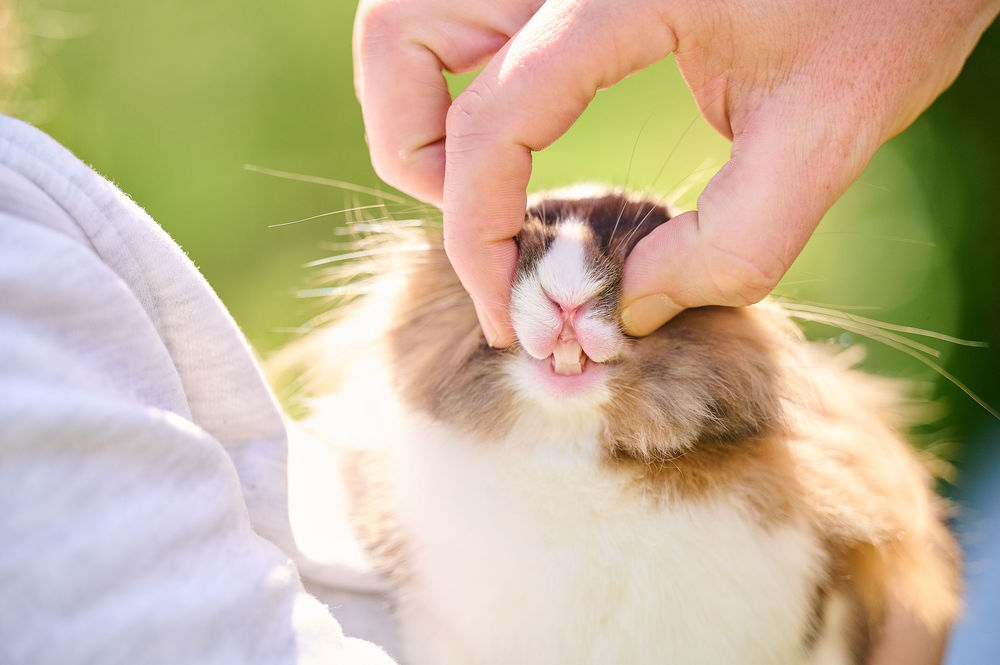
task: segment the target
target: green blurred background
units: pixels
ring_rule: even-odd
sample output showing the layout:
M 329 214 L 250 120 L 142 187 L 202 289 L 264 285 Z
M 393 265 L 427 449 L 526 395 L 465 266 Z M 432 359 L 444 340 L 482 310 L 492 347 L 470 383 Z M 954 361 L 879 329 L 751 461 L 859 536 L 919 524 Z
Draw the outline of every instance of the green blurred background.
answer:
M 243 3 L 234 0 L 154 2 L 118 0 L 23 0 L 13 4 L 19 28 L 23 73 L 9 103 L 11 112 L 40 126 L 113 181 L 148 210 L 192 257 L 263 357 L 284 344 L 323 304 L 295 297 L 313 278 L 302 264 L 330 254 L 343 214 L 278 227 L 274 225 L 374 201 L 339 189 L 281 179 L 244 170 L 244 163 L 382 188 L 370 167 L 351 79 L 352 2 Z M 1000 407 L 1000 322 L 998 276 L 1000 177 L 1000 36 L 995 26 L 986 34 L 957 83 L 912 127 L 882 149 L 858 182 L 831 211 L 778 290 L 783 295 L 836 306 L 846 312 L 992 343 L 986 350 L 936 343 L 943 365 L 994 406 Z M 681 207 L 691 207 L 710 176 L 727 158 L 729 145 L 702 121 L 670 59 L 602 93 L 568 135 L 537 157 L 532 187 L 545 188 L 584 180 L 621 184 L 675 196 Z M 992 423 L 986 412 L 921 363 L 897 351 L 834 328 L 810 326 L 809 335 L 841 344 L 863 344 L 868 368 L 916 380 L 949 410 L 934 436 L 970 443 Z M 968 443 L 957 459 L 960 464 L 971 456 Z
M 303 263 L 328 255 L 345 215 L 331 215 L 296 224 L 274 225 L 373 201 L 335 188 L 281 179 L 244 170 L 244 163 L 382 188 L 370 167 L 351 79 L 352 2 L 245 3 L 236 1 L 155 3 L 120 0 L 47 0 L 15 3 L 24 70 L 8 104 L 12 113 L 39 125 L 120 186 L 150 212 L 192 257 L 264 357 L 280 346 L 323 305 L 295 297 L 312 280 Z M 804 301 L 835 305 L 843 311 L 991 343 L 985 350 L 938 343 L 944 366 L 995 407 L 1000 405 L 1000 290 L 998 286 L 1000 139 L 1000 36 L 995 26 L 986 34 L 957 83 L 907 131 L 883 148 L 857 183 L 830 212 L 778 291 Z M 727 159 L 729 145 L 703 123 L 670 59 L 603 93 L 565 138 L 535 157 L 534 189 L 586 180 L 622 184 L 676 196 L 681 207 L 690 207 L 713 172 Z M 981 439 L 992 423 L 988 414 L 927 367 L 904 354 L 838 329 L 810 326 L 811 336 L 841 344 L 863 344 L 869 352 L 865 365 L 880 372 L 914 379 L 949 409 L 935 436 L 965 442 Z M 967 442 L 957 461 L 964 465 L 974 454 Z
M 235 0 L 151 2 L 120 0 L 24 0 L 14 3 L 20 35 L 21 77 L 8 95 L 10 112 L 38 125 L 116 183 L 149 211 L 189 254 L 222 297 L 262 357 L 284 344 L 323 304 L 295 297 L 313 279 L 302 264 L 329 255 L 342 214 L 274 228 L 278 224 L 374 201 L 338 189 L 266 176 L 243 169 L 245 163 L 381 188 L 369 164 L 358 106 L 352 90 L 350 38 L 354 4 L 346 0 L 281 3 L 248 3 Z M 957 82 L 910 129 L 881 149 L 865 173 L 828 215 L 780 287 L 781 294 L 886 321 L 991 343 L 985 350 L 938 343 L 942 365 L 994 407 L 1000 407 L 1000 223 L 1000 130 L 1000 28 L 988 31 Z M 678 195 L 678 203 L 689 208 L 710 176 L 727 158 L 729 146 L 702 121 L 672 62 L 668 60 L 603 93 L 565 138 L 535 157 L 534 189 L 589 180 Z M 913 379 L 948 411 L 926 440 L 961 442 L 946 453 L 973 479 L 1000 442 L 997 424 L 986 411 L 926 366 L 899 352 L 838 329 L 812 325 L 808 334 L 836 345 L 862 344 L 868 351 L 866 366 L 881 373 Z

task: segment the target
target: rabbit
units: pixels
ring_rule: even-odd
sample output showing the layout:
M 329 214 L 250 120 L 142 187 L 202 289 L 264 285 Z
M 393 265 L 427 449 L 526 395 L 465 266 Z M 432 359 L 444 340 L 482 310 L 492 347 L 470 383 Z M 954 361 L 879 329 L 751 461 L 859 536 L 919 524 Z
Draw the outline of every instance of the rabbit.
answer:
M 449 265 L 438 232 L 410 225 L 380 243 L 366 270 L 369 294 L 331 325 L 300 342 L 296 353 L 307 359 L 316 392 L 314 426 L 338 450 L 355 530 L 391 586 L 406 665 L 660 664 L 861 665 L 869 658 L 891 613 L 903 613 L 933 637 L 945 635 L 960 609 L 960 552 L 946 525 L 947 505 L 934 494 L 934 478 L 904 439 L 904 402 L 897 384 L 853 369 L 856 359 L 807 342 L 778 303 L 689 309 L 644 338 L 626 336 L 619 320 L 623 263 L 639 239 L 671 218 L 667 206 L 653 198 L 605 188 L 579 187 L 533 197 L 521 230 L 509 311 L 518 342 L 508 349 L 492 349 L 483 338 L 472 303 Z

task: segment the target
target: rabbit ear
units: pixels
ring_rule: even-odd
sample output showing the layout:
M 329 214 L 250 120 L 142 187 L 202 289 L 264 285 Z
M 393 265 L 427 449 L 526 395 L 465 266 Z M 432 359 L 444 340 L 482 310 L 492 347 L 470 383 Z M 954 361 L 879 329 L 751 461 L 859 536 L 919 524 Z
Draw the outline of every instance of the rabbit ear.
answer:
M 779 382 L 781 362 L 774 356 L 784 337 L 781 331 L 765 325 L 753 309 L 703 308 L 684 312 L 658 331 L 636 343 L 625 357 L 627 365 L 615 380 L 612 391 L 616 396 L 607 407 L 609 447 L 618 454 L 647 459 L 670 458 L 698 444 L 735 442 L 763 434 L 780 425 L 783 419 Z

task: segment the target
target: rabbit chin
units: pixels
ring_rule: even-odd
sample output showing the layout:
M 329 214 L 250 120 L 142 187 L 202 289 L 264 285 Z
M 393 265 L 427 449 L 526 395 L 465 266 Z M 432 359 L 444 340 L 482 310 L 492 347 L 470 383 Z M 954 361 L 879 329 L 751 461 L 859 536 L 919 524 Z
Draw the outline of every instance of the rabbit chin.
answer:
M 613 396 L 608 383 L 612 370 L 611 364 L 593 362 L 584 356 L 581 373 L 575 374 L 560 374 L 555 371 L 553 358 L 536 359 L 522 352 L 506 369 L 516 394 L 524 400 L 560 416 L 570 415 L 575 418 L 587 413 L 600 417 L 600 410 Z

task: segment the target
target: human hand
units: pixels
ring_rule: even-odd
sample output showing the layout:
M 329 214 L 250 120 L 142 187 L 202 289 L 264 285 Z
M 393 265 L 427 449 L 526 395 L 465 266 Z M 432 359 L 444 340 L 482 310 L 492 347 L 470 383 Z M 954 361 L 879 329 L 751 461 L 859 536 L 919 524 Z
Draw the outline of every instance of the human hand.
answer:
M 673 0 L 515 0 L 499 3 L 488 0 L 361 0 L 355 26 L 355 77 L 375 168 L 386 181 L 443 209 L 446 251 L 473 301 L 489 343 L 502 347 L 514 341 L 507 308 L 517 250 L 512 239 L 522 225 L 533 151 L 545 148 L 569 128 L 598 91 L 672 53 L 706 120 L 733 142 L 731 158 L 704 190 L 696 211 L 685 212 L 642 239 L 627 260 L 623 286 L 623 323 L 630 334 L 647 334 L 686 307 L 711 304 L 744 305 L 764 298 L 787 270 L 826 211 L 860 173 L 879 146 L 906 127 L 954 79 L 979 36 L 1000 9 L 999 0 L 839 0 L 739 0 L 690 3 Z M 440 70 L 463 72 L 484 69 L 453 103 Z

